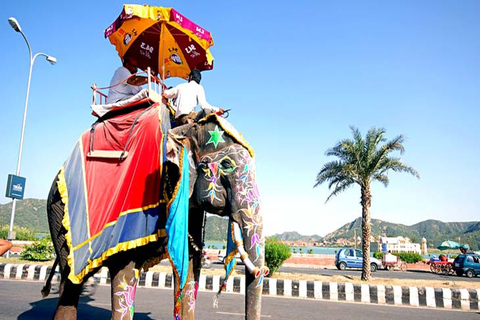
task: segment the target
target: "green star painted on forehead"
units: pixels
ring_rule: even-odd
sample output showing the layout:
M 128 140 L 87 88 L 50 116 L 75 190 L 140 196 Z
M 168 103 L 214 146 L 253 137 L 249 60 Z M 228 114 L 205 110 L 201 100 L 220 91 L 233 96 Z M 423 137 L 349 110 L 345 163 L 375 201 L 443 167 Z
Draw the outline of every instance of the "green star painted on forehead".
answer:
M 218 126 L 216 124 L 215 130 L 211 131 L 208 131 L 210 135 L 210 139 L 209 140 L 206 144 L 208 144 L 213 143 L 215 148 L 217 148 L 218 144 L 221 142 L 225 142 L 225 141 L 222 136 L 224 132 L 224 131 L 219 130 Z

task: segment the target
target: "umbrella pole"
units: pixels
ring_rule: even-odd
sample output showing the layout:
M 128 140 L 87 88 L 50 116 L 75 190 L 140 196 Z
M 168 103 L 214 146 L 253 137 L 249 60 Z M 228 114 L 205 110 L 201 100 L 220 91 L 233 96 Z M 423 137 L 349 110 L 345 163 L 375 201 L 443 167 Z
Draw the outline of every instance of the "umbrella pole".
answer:
M 162 90 L 165 85 L 164 80 L 165 82 L 165 58 L 164 60 L 165 52 L 165 42 L 164 33 L 165 27 L 163 23 L 161 29 L 162 48 L 162 80 L 164 85 L 162 86 Z

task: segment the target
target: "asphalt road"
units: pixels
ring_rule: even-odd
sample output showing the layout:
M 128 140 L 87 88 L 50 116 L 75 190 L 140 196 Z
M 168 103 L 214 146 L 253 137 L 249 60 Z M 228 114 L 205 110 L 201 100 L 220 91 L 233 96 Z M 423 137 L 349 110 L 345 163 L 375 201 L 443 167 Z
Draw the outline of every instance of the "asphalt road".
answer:
M 283 320 L 300 319 L 323 320 L 366 320 L 377 319 L 400 320 L 410 319 L 433 320 L 471 320 L 480 318 L 480 312 L 455 311 L 440 309 L 435 309 L 372 305 L 368 304 L 334 302 L 306 299 L 270 297 L 264 295 L 262 306 L 262 319 Z M 53 294 L 42 300 L 40 294 L 43 283 L 14 280 L 0 280 L 0 320 L 34 320 L 51 319 L 57 302 L 57 295 Z M 244 320 L 244 313 L 243 296 L 238 294 L 221 294 L 218 309 L 212 309 L 212 303 L 215 293 L 209 292 L 199 292 L 196 308 L 196 319 L 223 320 Z M 161 289 L 150 289 L 138 287 L 135 305 L 135 320 L 172 319 L 173 294 L 171 290 Z M 93 294 L 82 297 L 79 307 L 78 320 L 105 319 L 110 319 L 110 286 L 97 286 Z

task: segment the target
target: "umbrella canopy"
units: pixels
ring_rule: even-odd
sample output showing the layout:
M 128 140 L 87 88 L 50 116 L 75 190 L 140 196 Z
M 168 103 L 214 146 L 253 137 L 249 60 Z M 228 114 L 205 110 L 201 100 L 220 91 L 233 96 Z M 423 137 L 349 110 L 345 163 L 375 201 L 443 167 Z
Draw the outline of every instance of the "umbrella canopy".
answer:
M 437 248 L 441 250 L 453 249 L 457 249 L 461 247 L 461 244 L 455 241 L 447 240 L 448 241 L 443 241 Z
M 191 70 L 196 69 L 201 71 L 213 69 L 213 57 L 208 48 L 214 45 L 211 33 L 188 19 L 172 8 L 158 7 L 142 5 L 134 5 L 126 4 L 118 18 L 105 30 L 105 35 L 115 47 L 121 59 L 129 57 L 134 59 L 138 68 L 145 70 L 149 67 L 163 79 L 171 77 L 187 78 Z

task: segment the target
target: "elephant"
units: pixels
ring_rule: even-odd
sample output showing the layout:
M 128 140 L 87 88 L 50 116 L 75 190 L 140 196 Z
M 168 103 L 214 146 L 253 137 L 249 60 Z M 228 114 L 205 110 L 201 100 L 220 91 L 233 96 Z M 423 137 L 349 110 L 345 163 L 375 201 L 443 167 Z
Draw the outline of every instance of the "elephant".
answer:
M 268 274 L 268 268 L 265 264 L 263 228 L 263 221 L 260 212 L 260 198 L 256 182 L 255 165 L 253 150 L 240 133 L 224 118 L 215 114 L 211 114 L 193 123 L 166 130 L 165 156 L 160 179 L 165 186 L 164 195 L 171 202 L 175 195 L 180 192 L 179 181 L 186 183 L 188 234 L 187 252 L 181 253 L 187 258 L 181 275 L 174 266 L 174 319 L 191 320 L 195 318 L 195 302 L 201 270 L 204 226 L 206 212 L 228 218 L 231 230 L 229 242 L 234 244 L 234 249 L 231 253 L 230 267 L 235 260 L 235 254 L 239 252 L 246 268 L 245 319 L 252 320 L 260 320 L 263 277 Z M 136 243 L 112 252 L 93 264 L 92 260 L 88 260 L 91 264 L 81 278 L 72 277 L 72 253 L 74 249 L 69 241 L 76 236 L 76 230 L 68 231 L 67 206 L 58 175 L 53 182 L 47 201 L 47 213 L 50 230 L 61 274 L 59 297 L 54 319 L 76 319 L 77 309 L 83 284 L 102 267 L 108 267 L 111 280 L 111 297 L 112 319 L 132 319 L 134 314 L 133 308 L 135 291 L 141 270 L 168 257 L 174 265 L 171 250 L 176 250 L 173 237 L 161 230 L 147 243 Z M 162 114 L 164 105 L 145 106 L 146 110 L 156 109 Z M 167 210 L 162 209 L 158 214 L 163 221 L 169 219 Z M 51 276 L 41 293 L 46 296 L 49 291 Z M 162 122 L 163 130 L 166 124 Z

